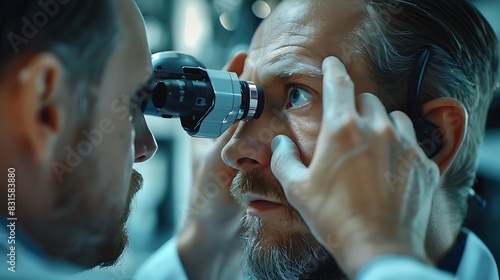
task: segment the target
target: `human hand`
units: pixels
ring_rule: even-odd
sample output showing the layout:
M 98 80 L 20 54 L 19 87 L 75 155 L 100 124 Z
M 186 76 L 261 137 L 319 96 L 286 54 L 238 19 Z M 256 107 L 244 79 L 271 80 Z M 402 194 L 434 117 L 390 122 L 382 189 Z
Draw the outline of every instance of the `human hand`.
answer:
M 189 208 L 186 219 L 178 235 L 178 248 L 180 256 L 189 279 L 233 279 L 240 269 L 239 255 L 241 251 L 240 241 L 241 221 L 243 210 L 230 193 L 230 187 L 237 170 L 231 168 L 222 161 L 221 152 L 223 148 L 233 135 L 237 125 L 233 125 L 223 135 L 216 139 L 191 138 L 193 173 L 193 185 L 190 196 Z M 234 72 L 239 76 L 242 70 L 235 65 L 243 65 L 247 53 L 237 53 L 231 63 L 225 66 L 224 70 Z
M 222 274 L 229 274 L 234 275 L 235 270 L 239 271 L 239 262 L 233 262 L 241 252 L 240 242 L 240 235 L 241 219 L 243 212 L 240 206 L 231 195 L 229 190 L 236 171 L 225 165 L 220 157 L 221 150 L 234 133 L 234 127 L 232 127 L 216 140 L 210 139 L 192 139 L 193 165 L 193 185 L 186 219 L 178 235 L 178 246 L 179 254 L 189 279 L 223 279 Z M 214 277 L 207 277 L 209 275 Z
M 227 166 L 222 160 L 220 154 L 222 149 L 229 140 L 234 132 L 236 126 L 233 126 L 217 139 L 191 138 L 192 156 L 193 184 L 190 195 L 189 206 L 186 220 L 182 230 L 184 232 L 189 228 L 196 226 L 196 233 L 206 236 L 207 232 L 216 232 L 217 239 L 222 238 L 221 234 L 225 230 L 233 231 L 232 228 L 239 228 L 239 222 L 243 212 L 239 205 L 231 195 L 229 190 L 232 181 L 237 171 Z
M 321 129 L 313 159 L 308 167 L 301 162 L 297 146 L 286 136 L 277 136 L 272 143 L 273 151 L 271 168 L 283 187 L 289 202 L 297 209 L 315 237 L 330 251 L 348 275 L 354 277 L 361 267 L 375 257 L 386 254 L 401 254 L 411 256 L 427 262 L 424 244 L 432 197 L 439 179 L 439 167 L 426 156 L 417 143 L 411 120 L 403 112 L 394 112 L 388 115 L 383 105 L 376 96 L 366 93 L 355 96 L 353 84 L 343 64 L 337 58 L 329 57 L 323 63 L 323 116 Z

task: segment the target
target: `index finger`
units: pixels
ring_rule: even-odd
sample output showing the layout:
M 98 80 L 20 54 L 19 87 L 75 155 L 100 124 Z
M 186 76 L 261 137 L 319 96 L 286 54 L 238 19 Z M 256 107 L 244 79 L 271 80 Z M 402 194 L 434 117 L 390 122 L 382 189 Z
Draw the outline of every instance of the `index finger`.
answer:
M 323 76 L 323 121 L 331 121 L 344 114 L 351 114 L 356 111 L 354 88 L 354 85 L 343 63 L 337 57 L 326 57 L 322 64 Z

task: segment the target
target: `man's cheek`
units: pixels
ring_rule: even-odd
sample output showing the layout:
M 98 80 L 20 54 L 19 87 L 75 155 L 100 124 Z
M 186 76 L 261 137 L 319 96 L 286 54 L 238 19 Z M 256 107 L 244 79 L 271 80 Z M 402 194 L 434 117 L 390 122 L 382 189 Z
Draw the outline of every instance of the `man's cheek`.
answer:
M 298 148 L 300 152 L 300 156 L 303 163 L 308 167 L 314 155 L 314 152 L 316 144 L 316 139 L 318 138 L 310 137 L 307 139 L 301 139 L 301 140 L 297 142 Z
M 303 119 L 293 122 L 292 126 L 292 130 L 295 137 L 294 141 L 298 147 L 300 153 L 301 159 L 305 165 L 309 165 L 313 157 L 316 144 L 320 130 L 320 122 L 312 119 L 306 120 Z
M 129 120 L 121 120 L 121 118 L 115 114 L 109 114 L 102 117 L 106 119 L 106 128 L 113 127 L 103 132 L 103 139 L 98 150 L 101 165 L 107 169 L 108 176 L 104 176 L 114 185 L 120 185 L 129 184 L 132 165 L 134 160 L 133 134 L 131 124 Z

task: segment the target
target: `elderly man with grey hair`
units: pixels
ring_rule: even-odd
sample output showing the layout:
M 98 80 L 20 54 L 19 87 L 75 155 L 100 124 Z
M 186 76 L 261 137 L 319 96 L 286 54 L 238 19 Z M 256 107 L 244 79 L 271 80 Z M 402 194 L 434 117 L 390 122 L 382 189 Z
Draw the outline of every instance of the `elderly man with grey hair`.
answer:
M 256 31 L 249 52 L 236 54 L 227 68 L 263 87 L 266 95 L 266 106 L 260 119 L 240 124 L 212 145 L 212 154 L 201 160 L 196 174 L 218 174 L 212 178 L 196 176 L 197 186 L 192 193 L 191 210 L 180 233 L 155 254 L 137 273 L 138 279 L 234 279 L 241 276 L 253 279 L 386 279 L 498 279 L 497 267 L 490 252 L 474 233 L 460 228 L 467 210 L 466 198 L 475 178 L 477 150 L 482 140 L 488 106 L 498 85 L 498 62 L 497 39 L 491 27 L 475 8 L 465 0 L 353 1 L 329 0 L 307 1 L 290 0 L 282 2 Z M 202 211 L 195 211 L 198 195 L 215 184 L 219 185 L 219 191 Z M 240 247 L 241 218 L 243 218 L 243 251 Z

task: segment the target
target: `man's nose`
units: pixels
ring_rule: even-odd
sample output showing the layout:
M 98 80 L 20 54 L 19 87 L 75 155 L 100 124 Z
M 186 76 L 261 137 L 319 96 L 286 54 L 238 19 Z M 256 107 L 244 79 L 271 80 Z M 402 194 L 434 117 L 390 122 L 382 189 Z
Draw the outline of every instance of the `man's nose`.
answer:
M 155 139 L 148 126 L 142 113 L 137 113 L 134 117 L 133 123 L 135 130 L 135 138 L 134 142 L 135 150 L 135 163 L 143 162 L 151 158 L 155 153 L 158 147 Z
M 264 112 L 260 119 L 246 122 L 240 122 L 231 140 L 227 143 L 222 152 L 222 158 L 227 165 L 237 170 L 260 169 L 267 168 L 270 164 L 272 154 L 271 143 L 274 137 L 279 134 L 283 133 L 283 125 L 277 123 L 281 122 L 277 117 L 273 117 L 270 112 Z

